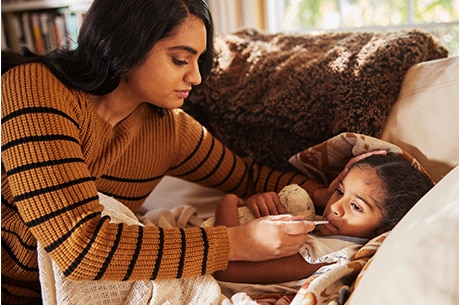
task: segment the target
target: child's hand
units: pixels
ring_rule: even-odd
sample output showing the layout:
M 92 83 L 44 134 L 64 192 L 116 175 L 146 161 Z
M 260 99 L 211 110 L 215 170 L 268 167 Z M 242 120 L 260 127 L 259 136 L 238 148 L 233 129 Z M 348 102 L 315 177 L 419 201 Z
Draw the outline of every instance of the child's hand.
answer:
M 278 194 L 275 192 L 268 192 L 256 194 L 252 196 L 245 201 L 245 204 L 257 218 L 263 216 L 284 214 L 285 210 L 280 201 Z

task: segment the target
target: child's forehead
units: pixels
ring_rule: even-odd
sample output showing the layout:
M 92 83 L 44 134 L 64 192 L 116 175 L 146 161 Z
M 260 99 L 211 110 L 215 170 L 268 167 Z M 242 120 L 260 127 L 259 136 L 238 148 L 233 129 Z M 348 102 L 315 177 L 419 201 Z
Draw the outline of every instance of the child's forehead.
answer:
M 381 180 L 375 168 L 367 164 L 358 164 L 360 165 L 353 166 L 343 180 L 347 177 L 352 177 L 352 178 L 357 180 L 361 180 L 367 184 L 376 184 L 380 185 L 382 181 Z
M 386 190 L 383 183 L 381 179 L 378 175 L 376 169 L 368 165 L 363 166 L 356 166 L 352 167 L 348 174 L 344 178 L 342 182 L 344 187 L 356 193 L 357 196 L 362 197 L 369 197 L 378 203 L 382 203 L 386 194 Z

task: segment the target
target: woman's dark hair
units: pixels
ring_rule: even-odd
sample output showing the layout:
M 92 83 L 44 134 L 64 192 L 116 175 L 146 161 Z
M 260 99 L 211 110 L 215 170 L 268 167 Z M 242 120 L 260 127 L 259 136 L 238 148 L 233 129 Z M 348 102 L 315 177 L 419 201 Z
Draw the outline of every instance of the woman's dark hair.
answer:
M 196 16 L 204 22 L 207 34 L 207 43 L 206 50 L 199 59 L 200 72 L 203 80 L 208 75 L 213 64 L 214 56 L 213 43 L 214 31 L 212 18 L 205 0 L 94 0 L 86 15 L 79 32 L 76 50 L 57 49 L 45 55 L 36 55 L 24 47 L 21 54 L 10 51 L 2 51 L 2 74 L 14 67 L 23 63 L 36 62 L 42 63 L 49 67 L 56 76 L 68 87 L 85 91 L 95 95 L 102 95 L 112 92 L 118 85 L 122 77 L 130 70 L 142 64 L 152 47 L 160 40 L 173 35 L 176 28 L 190 15 Z
M 381 181 L 385 192 L 384 200 L 380 207 L 383 213 L 383 217 L 381 227 L 387 230 L 392 229 L 411 208 L 416 204 L 418 200 L 430 190 L 434 185 L 430 177 L 416 168 L 406 159 L 398 155 L 390 154 L 385 155 L 372 155 L 355 163 L 354 166 L 364 169 L 368 166 L 375 169 L 376 173 Z

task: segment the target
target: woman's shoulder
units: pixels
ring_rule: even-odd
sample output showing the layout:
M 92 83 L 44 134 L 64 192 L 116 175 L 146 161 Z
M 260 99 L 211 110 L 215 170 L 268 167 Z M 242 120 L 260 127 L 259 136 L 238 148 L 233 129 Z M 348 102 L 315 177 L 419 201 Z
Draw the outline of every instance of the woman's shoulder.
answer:
M 41 63 L 29 63 L 22 64 L 11 69 L 2 75 L 2 104 L 11 111 L 19 108 L 32 107 L 62 108 L 60 110 L 66 112 L 72 109 L 79 108 L 84 104 L 84 98 L 81 92 L 69 88 L 55 76 L 53 72 L 45 65 Z
M 52 75 L 51 71 L 45 64 L 37 62 L 32 62 L 30 63 L 24 63 L 16 66 L 12 68 L 6 72 L 2 75 L 2 78 L 7 78 L 12 76 L 13 75 L 21 75 L 26 76 L 31 75 L 29 76 L 38 75 Z
M 33 89 L 41 90 L 47 87 L 51 90 L 55 87 L 60 87 L 57 89 L 61 92 L 68 89 L 54 74 L 45 64 L 39 63 L 26 63 L 17 66 L 9 70 L 2 75 L 2 88 L 13 85 L 18 89 L 24 86 L 29 90 L 35 90 Z

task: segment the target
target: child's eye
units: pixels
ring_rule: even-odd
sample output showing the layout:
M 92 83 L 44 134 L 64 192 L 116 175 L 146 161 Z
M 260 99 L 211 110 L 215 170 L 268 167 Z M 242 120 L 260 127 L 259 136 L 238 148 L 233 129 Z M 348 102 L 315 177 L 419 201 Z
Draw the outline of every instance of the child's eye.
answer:
M 357 204 L 353 203 L 351 203 L 351 207 L 356 211 L 360 213 L 364 212 L 363 211 Z
M 341 197 L 342 195 L 343 197 L 344 193 L 341 189 L 336 188 L 338 189 L 335 189 L 336 194 Z
M 183 60 L 181 60 L 177 58 L 173 57 L 172 62 L 173 60 L 173 63 L 180 66 L 188 64 L 187 63 L 187 62 Z

